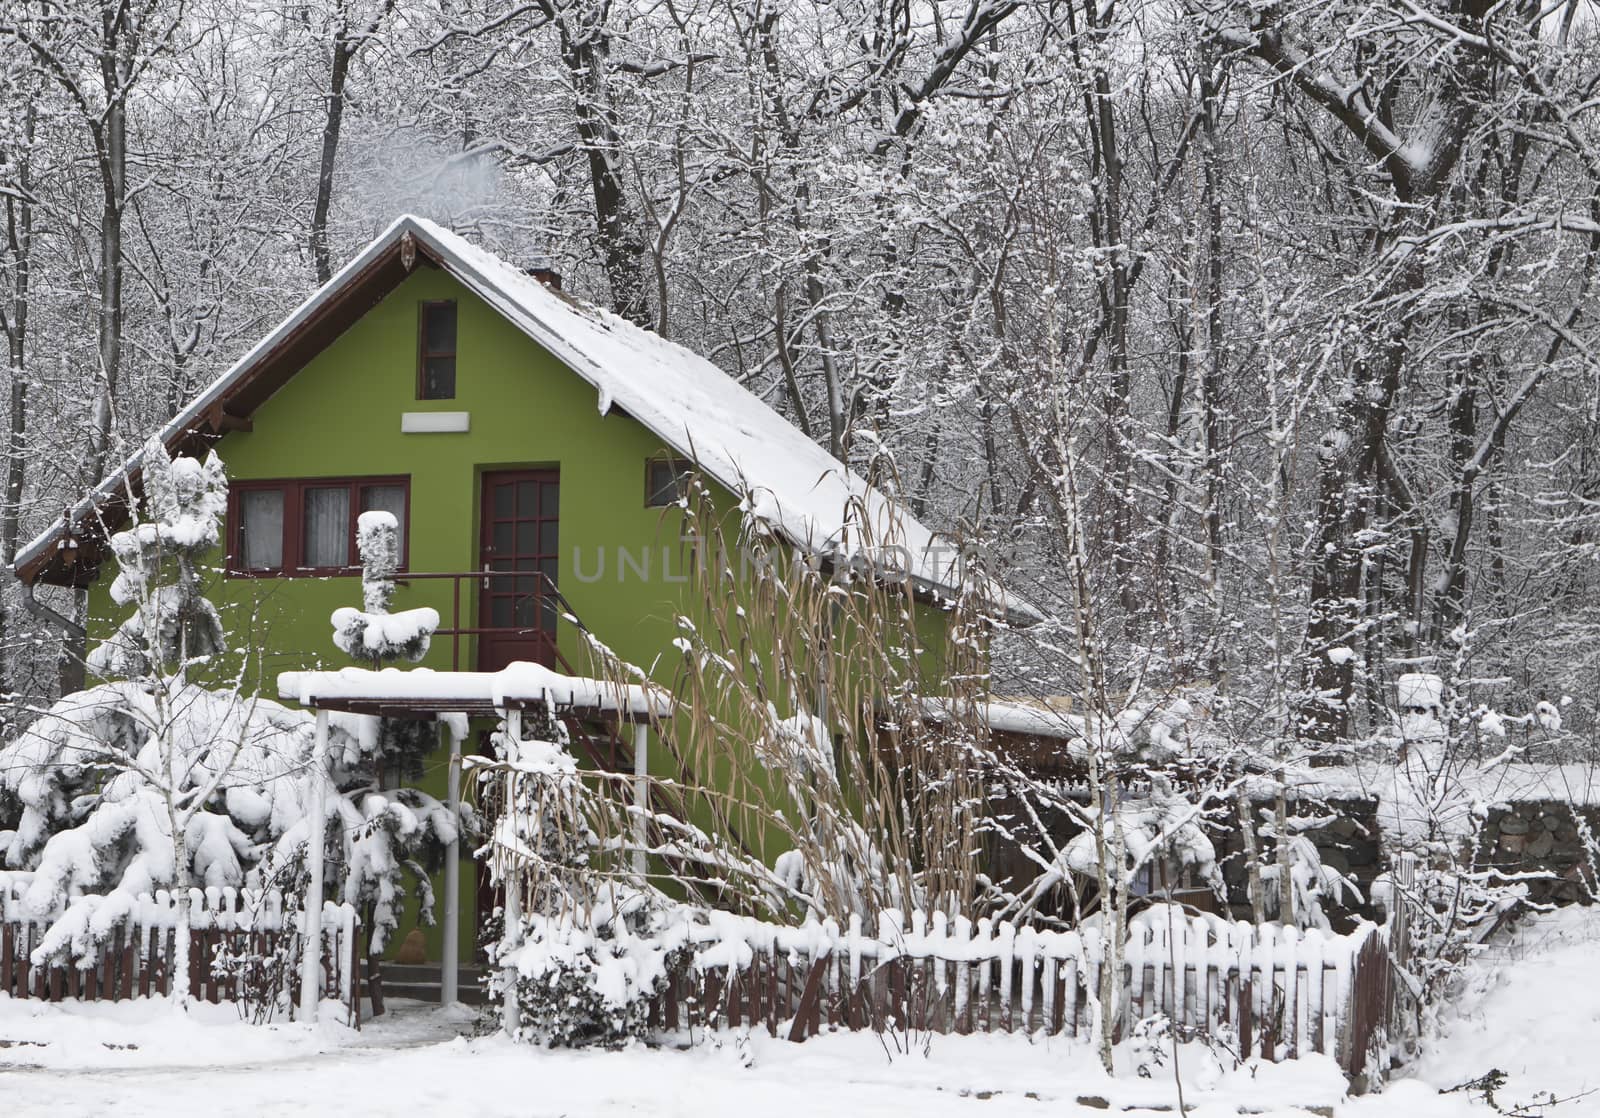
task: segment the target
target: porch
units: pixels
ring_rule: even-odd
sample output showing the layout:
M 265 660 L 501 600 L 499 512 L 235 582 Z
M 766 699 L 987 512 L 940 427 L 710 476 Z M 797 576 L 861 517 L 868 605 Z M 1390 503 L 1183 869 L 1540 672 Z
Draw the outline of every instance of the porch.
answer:
M 600 770 L 631 773 L 634 802 L 647 809 L 650 797 L 648 779 L 650 721 L 671 714 L 672 704 L 664 692 L 643 686 L 563 674 L 539 663 L 515 662 L 498 671 L 437 672 L 426 669 L 347 669 L 280 673 L 278 681 L 279 698 L 316 711 L 316 764 L 326 763 L 331 712 L 440 722 L 441 746 L 448 749 L 446 809 L 459 815 L 461 802 L 462 738 L 449 730 L 442 716 L 503 720 L 514 737 L 520 737 L 523 717 L 530 711 L 542 712 L 567 727 L 573 741 Z M 443 940 L 437 984 L 439 1000 L 445 1005 L 461 1001 L 463 919 L 460 839 L 447 846 L 442 885 L 444 908 L 441 921 Z M 314 895 L 322 889 L 322 866 L 314 860 L 310 892 Z M 320 836 L 313 835 L 312 849 L 320 850 Z M 432 974 L 418 978 L 424 985 L 431 984 Z M 313 818 L 325 819 L 326 811 L 317 811 Z M 602 737 L 591 731 L 597 726 L 605 732 Z M 624 743 L 623 726 L 631 728 Z

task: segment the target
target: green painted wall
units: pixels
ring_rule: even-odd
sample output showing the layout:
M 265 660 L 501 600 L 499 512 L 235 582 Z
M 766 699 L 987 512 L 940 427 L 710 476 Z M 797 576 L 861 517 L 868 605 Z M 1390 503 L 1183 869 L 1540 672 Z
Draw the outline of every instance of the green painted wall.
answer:
M 663 526 L 662 511 L 643 506 L 644 462 L 666 448 L 643 427 L 623 415 L 600 416 L 595 391 L 441 271 L 421 268 L 255 412 L 253 431 L 228 434 L 217 447 L 233 480 L 361 475 L 408 475 L 411 492 L 409 566 L 414 571 L 467 571 L 478 566 L 479 477 L 498 468 L 555 467 L 561 472 L 561 588 L 590 628 L 613 636 L 625 656 L 662 647 L 670 632 L 674 587 L 660 579 L 663 554 L 676 556 L 676 525 Z M 227 577 L 215 591 L 218 604 L 230 608 L 235 638 L 255 638 L 272 650 L 264 665 L 269 678 L 279 670 L 345 662 L 331 643 L 328 616 L 338 605 L 359 604 L 358 578 L 252 580 Z M 415 400 L 417 303 L 437 299 L 458 300 L 458 382 L 455 400 Z M 472 429 L 466 434 L 401 434 L 402 412 L 467 411 Z M 399 606 L 433 605 L 450 625 L 449 583 L 416 582 L 401 592 Z M 618 548 L 651 561 L 649 582 L 615 561 Z M 424 664 L 441 670 L 451 667 L 450 641 L 440 640 Z M 574 660 L 580 650 L 564 632 L 563 652 Z M 575 578 L 573 549 L 577 548 L 582 572 L 591 582 Z M 462 641 L 463 668 L 471 667 L 469 641 Z M 468 625 L 473 603 L 462 602 Z M 594 578 L 602 554 L 603 577 Z
M 252 431 L 229 433 L 217 447 L 232 480 L 402 475 L 410 477 L 409 568 L 415 572 L 476 570 L 481 474 L 500 468 L 538 467 L 560 469 L 560 588 L 584 623 L 623 657 L 669 683 L 675 666 L 674 623 L 686 587 L 679 574 L 681 517 L 644 504 L 645 460 L 668 449 L 639 423 L 617 411 L 601 416 L 595 390 L 442 271 L 422 267 L 255 412 Z M 220 551 L 207 592 L 222 610 L 233 645 L 261 650 L 258 683 L 272 696 L 279 671 L 349 665 L 332 643 L 329 616 L 336 607 L 360 604 L 359 577 L 239 579 L 222 575 Z M 418 303 L 453 298 L 458 304 L 457 395 L 452 401 L 419 401 L 415 396 Z M 402 412 L 465 411 L 471 416 L 469 433 L 401 434 Z M 449 581 L 415 581 L 400 591 L 396 608 L 432 605 L 450 627 L 453 613 Z M 103 635 L 124 613 L 108 600 L 109 578 L 100 578 L 89 593 L 96 635 Z M 463 945 L 473 943 L 473 868 L 463 867 Z M 560 649 L 581 672 L 588 663 L 571 626 L 560 625 Z M 452 639 L 438 637 L 423 665 L 440 670 L 452 668 Z M 443 796 L 445 768 L 443 751 L 435 754 L 421 787 Z M 476 625 L 475 582 L 466 582 L 458 624 Z M 474 668 L 472 638 L 460 638 L 460 668 Z M 437 929 L 430 936 L 430 955 L 437 957 Z M 923 631 L 935 634 L 939 627 L 931 616 Z

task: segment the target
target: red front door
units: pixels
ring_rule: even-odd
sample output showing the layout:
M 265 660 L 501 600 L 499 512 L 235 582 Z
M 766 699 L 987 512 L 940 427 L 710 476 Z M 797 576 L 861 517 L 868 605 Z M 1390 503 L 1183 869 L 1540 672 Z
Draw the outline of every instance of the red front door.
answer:
M 553 469 L 488 472 L 483 478 L 479 569 L 487 573 L 480 583 L 479 627 L 486 630 L 479 638 L 478 669 L 491 672 L 519 660 L 555 666 L 557 603 L 551 594 L 557 579 L 559 493 L 559 473 Z

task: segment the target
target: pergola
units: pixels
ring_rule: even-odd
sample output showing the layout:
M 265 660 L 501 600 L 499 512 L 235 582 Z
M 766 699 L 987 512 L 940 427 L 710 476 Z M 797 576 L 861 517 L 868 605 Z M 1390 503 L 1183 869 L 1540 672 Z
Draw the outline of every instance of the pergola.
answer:
M 522 712 L 532 709 L 585 720 L 615 720 L 633 725 L 634 794 L 638 804 L 647 801 L 647 751 L 650 720 L 670 714 L 673 703 L 663 691 L 638 685 L 564 675 L 540 664 L 517 662 L 498 672 L 474 672 L 344 668 L 332 671 L 289 671 L 278 675 L 279 698 L 316 710 L 316 726 L 313 764 L 322 772 L 327 762 L 330 711 L 394 718 L 446 721 L 451 716 L 503 718 L 507 732 L 520 741 Z M 448 1005 L 458 999 L 459 960 L 459 841 L 451 841 L 445 862 L 445 908 L 440 1000 Z M 310 897 L 322 895 L 325 803 L 318 803 L 313 813 L 308 861 Z M 452 813 L 460 813 L 461 736 L 442 727 L 449 739 L 450 757 L 447 778 L 447 806 Z M 301 979 L 302 1010 L 315 1018 L 317 998 L 316 952 L 306 952 Z M 306 941 L 315 943 L 320 933 L 321 906 L 307 905 Z M 325 795 L 326 783 L 318 780 L 317 787 Z

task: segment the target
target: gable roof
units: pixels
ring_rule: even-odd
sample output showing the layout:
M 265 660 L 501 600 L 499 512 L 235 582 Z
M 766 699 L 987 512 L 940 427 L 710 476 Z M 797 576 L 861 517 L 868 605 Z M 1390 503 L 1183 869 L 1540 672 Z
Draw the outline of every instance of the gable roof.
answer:
M 211 385 L 160 432 L 170 452 L 193 452 L 232 429 L 248 427 L 250 414 L 317 354 L 402 282 L 418 262 L 441 268 L 595 388 L 601 415 L 618 407 L 745 502 L 746 507 L 796 547 L 823 556 L 858 558 L 861 516 L 870 520 L 874 540 L 896 539 L 913 579 L 924 589 L 949 595 L 958 585 L 957 548 L 922 525 L 907 510 L 866 483 L 742 385 L 700 355 L 605 311 L 556 293 L 523 271 L 428 220 L 407 214 L 396 221 Z M 137 492 L 140 455 L 135 454 L 62 521 L 20 551 L 12 567 L 20 579 L 82 584 L 93 576 L 92 562 L 76 555 L 75 537 L 94 543 L 125 514 L 127 492 Z M 1029 605 L 1007 595 L 1001 602 L 1013 620 L 1027 623 L 1040 617 Z

